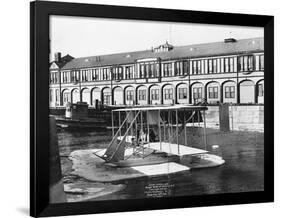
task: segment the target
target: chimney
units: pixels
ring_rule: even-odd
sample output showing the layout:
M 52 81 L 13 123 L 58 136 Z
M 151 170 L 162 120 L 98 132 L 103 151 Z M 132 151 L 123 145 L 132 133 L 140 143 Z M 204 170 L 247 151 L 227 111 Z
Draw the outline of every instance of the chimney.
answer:
M 224 43 L 233 43 L 238 41 L 234 38 L 226 38 L 225 40 L 224 38 Z
M 60 52 L 56 52 L 54 55 L 55 61 L 57 62 L 61 62 L 61 53 Z

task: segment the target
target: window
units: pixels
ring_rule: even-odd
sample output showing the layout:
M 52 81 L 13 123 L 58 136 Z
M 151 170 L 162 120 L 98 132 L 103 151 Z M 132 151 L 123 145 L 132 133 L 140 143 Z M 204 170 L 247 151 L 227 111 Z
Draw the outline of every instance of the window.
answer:
M 132 101 L 134 99 L 133 95 L 134 97 L 134 91 L 132 90 L 127 90 L 126 93 L 127 93 L 126 97 L 128 101 Z
M 59 81 L 59 73 L 57 71 L 55 74 L 55 83 L 58 83 Z
M 212 60 L 208 60 L 208 67 L 209 65 L 208 69 L 208 73 L 213 73 L 213 67 Z
M 133 77 L 133 66 L 126 66 L 125 69 L 125 79 L 132 79 Z
M 61 81 L 62 79 L 62 83 L 67 83 L 67 72 L 62 71 L 61 74 L 62 74 L 61 79 L 62 77 Z
M 70 75 L 71 79 L 70 77 L 71 81 L 69 82 L 74 82 L 75 80 L 75 74 L 74 73 L 76 72 L 72 71 L 71 70 Z
M 50 73 L 50 78 L 49 76 L 50 82 L 49 80 L 50 84 L 54 83 L 54 81 L 53 76 L 54 78 L 53 73 Z
M 117 68 L 113 67 L 115 68 L 111 68 L 112 75 L 112 79 L 115 80 L 119 77 L 117 75 L 118 73 Z
M 248 56 L 248 70 L 251 71 L 254 69 L 254 57 L 252 56 Z
M 103 103 L 106 105 L 110 105 L 111 97 L 111 92 L 109 91 L 105 91 L 103 94 Z
M 197 73 L 200 74 L 201 74 L 201 61 L 199 61 L 201 60 L 197 61 Z
M 123 77 L 123 68 L 121 67 L 115 67 L 111 68 L 113 79 L 114 80 L 121 80 Z
M 182 62 L 175 62 L 175 75 L 183 75 L 182 64 Z
M 201 99 L 202 99 L 202 87 L 194 87 L 193 90 L 193 98 L 194 100 Z
M 139 100 L 146 100 L 146 90 L 139 90 Z
M 219 72 L 223 73 L 224 72 L 228 73 L 229 72 L 235 72 L 235 68 L 237 68 L 233 65 L 235 65 L 235 62 L 233 57 L 229 57 L 231 58 L 222 58 L 220 59 L 220 63 L 218 64 L 220 64 L 219 68 L 220 66 Z
M 264 95 L 264 85 L 262 84 L 258 84 L 258 97 L 263 97 Z
M 60 90 L 56 89 L 56 97 L 55 101 L 58 102 L 59 102 L 59 91 Z
M 217 73 L 217 59 L 213 59 L 213 72 L 216 73 Z
M 217 72 L 220 73 L 221 73 L 221 60 L 219 59 L 217 59 Z
M 205 68 L 205 60 L 201 60 L 201 64 L 202 74 L 205 74 L 206 73 Z
M 86 78 L 85 73 L 87 72 L 84 70 L 81 71 L 82 77 L 82 82 L 84 82 Z
M 52 102 L 53 100 L 53 90 L 51 88 L 49 91 L 49 101 Z
M 151 99 L 154 100 L 159 100 L 159 89 L 152 89 L 151 92 Z
M 149 77 L 152 78 L 156 77 L 156 65 L 157 64 L 153 63 L 149 66 L 151 67 L 151 72 Z
M 189 73 L 189 62 L 185 60 L 183 61 L 182 62 L 182 74 L 180 75 L 188 75 Z
M 195 60 L 191 61 L 191 74 L 195 75 L 200 74 L 202 74 L 203 73 L 205 69 L 204 68 L 204 63 L 203 65 L 204 60 Z M 187 68 L 188 70 L 188 67 Z M 187 73 L 188 75 L 188 72 Z
M 141 78 L 145 78 L 146 76 L 146 71 L 145 73 L 146 68 L 145 70 L 145 65 L 144 64 L 140 64 L 140 73 L 139 77 Z
M 264 55 L 257 55 L 255 59 L 255 68 L 257 71 L 260 70 L 264 70 Z
M 90 69 L 87 71 L 87 79 L 88 81 L 92 81 L 92 71 L 94 70 Z
M 234 58 L 229 58 L 229 72 L 234 72 Z
M 225 86 L 225 98 L 235 98 L 235 86 Z
M 208 90 L 209 98 L 212 99 L 217 99 L 218 97 L 218 87 L 209 87 Z
M 103 80 L 110 80 L 110 69 L 108 68 L 103 68 L 102 71 Z
M 224 71 L 224 58 L 219 59 L 221 60 L 221 65 L 220 63 L 221 69 L 222 74 Z
M 178 92 L 179 90 L 179 99 L 187 99 L 187 88 L 179 88 Z
M 146 77 L 149 78 L 151 77 L 151 66 L 148 62 L 145 66 L 146 68 Z
M 234 61 L 233 68 L 233 72 L 237 72 L 237 57 L 234 57 L 233 60 Z
M 74 83 L 75 82 L 81 81 L 80 80 L 80 72 L 79 71 L 75 71 L 74 75 L 75 77 Z
M 143 63 L 140 63 L 139 66 L 139 78 L 154 78 L 159 76 L 159 64 L 156 62 L 147 62 Z M 170 72 L 167 72 L 167 76 L 168 74 Z
M 264 70 L 264 55 L 261 55 L 260 58 L 260 70 Z
M 64 92 L 63 95 L 63 102 L 65 103 L 70 102 L 70 93 L 68 92 Z
M 164 96 L 165 100 L 168 100 L 173 99 L 173 88 L 167 88 L 165 89 L 164 90 Z
M 196 61 L 192 61 L 193 70 L 193 74 L 196 75 L 197 73 L 197 66 Z
M 224 60 L 225 64 L 225 69 L 224 67 L 225 71 L 225 72 L 229 72 L 229 58 L 225 58 Z
M 92 72 L 92 81 L 100 80 L 99 79 L 99 74 L 98 69 L 93 69 Z
M 82 79 L 81 77 L 82 81 L 83 82 L 89 81 L 88 80 L 88 70 L 81 70 L 82 77 L 81 75 Z
M 172 63 L 165 63 L 164 65 L 163 63 L 164 73 L 165 78 L 166 77 L 173 76 L 172 74 L 173 72 L 172 67 Z
M 254 68 L 254 58 L 251 54 L 251 56 L 247 55 L 248 56 L 240 56 L 239 59 L 239 70 L 242 71 L 252 71 Z
M 156 62 L 155 66 L 154 70 L 155 69 L 154 73 L 155 77 L 159 77 L 160 73 L 159 74 L 160 70 L 160 65 L 161 64 L 157 63 Z
M 248 58 L 249 57 L 245 56 L 243 58 L 243 63 L 244 71 L 247 71 L 248 69 Z

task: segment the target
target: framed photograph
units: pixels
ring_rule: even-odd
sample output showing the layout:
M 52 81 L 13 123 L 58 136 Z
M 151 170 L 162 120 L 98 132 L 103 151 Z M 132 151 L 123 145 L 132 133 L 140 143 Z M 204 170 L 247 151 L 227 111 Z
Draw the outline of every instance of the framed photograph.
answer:
M 273 96 L 274 61 L 273 16 L 130 7 L 36 1 L 30 3 L 30 65 L 31 73 L 30 90 L 31 100 L 30 111 L 31 171 L 30 198 L 31 216 L 54 216 L 191 207 L 270 202 L 274 201 L 273 148 Z

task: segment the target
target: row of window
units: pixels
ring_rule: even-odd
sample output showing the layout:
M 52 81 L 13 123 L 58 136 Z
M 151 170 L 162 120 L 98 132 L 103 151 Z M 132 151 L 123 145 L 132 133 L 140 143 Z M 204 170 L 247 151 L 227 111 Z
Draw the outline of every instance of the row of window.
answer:
M 235 86 L 226 86 L 225 89 L 225 98 L 235 98 Z M 218 87 L 209 87 L 208 90 L 208 95 L 209 99 L 217 99 L 219 95 L 218 92 Z M 165 100 L 170 100 L 174 99 L 173 92 L 174 92 L 173 88 L 166 88 L 168 89 L 164 89 L 164 91 L 163 95 Z M 194 87 L 193 90 L 193 99 L 202 99 L 202 87 Z M 187 99 L 187 88 L 179 88 L 178 98 L 181 99 Z M 159 100 L 159 91 L 158 89 L 155 89 L 151 90 L 151 100 Z M 132 90 L 127 90 L 126 93 L 126 99 L 130 101 L 134 100 L 134 91 Z M 138 99 L 141 100 L 146 100 L 146 90 L 139 90 L 138 93 Z M 258 96 L 264 95 L 260 93 L 259 92 Z M 263 89 L 262 87 L 259 89 Z
M 246 55 L 238 57 L 230 57 L 206 59 L 194 60 L 186 61 L 188 60 L 177 61 L 173 63 L 163 63 L 162 65 L 163 77 L 179 76 L 190 75 L 223 73 L 242 72 L 246 72 L 255 70 L 260 71 L 264 70 L 264 55 Z M 160 63 L 155 61 L 149 62 L 139 63 L 138 68 L 138 72 L 136 75 L 134 72 L 134 66 L 127 66 L 123 67 L 119 66 L 108 68 L 93 69 L 83 70 L 76 70 L 69 72 L 62 72 L 61 77 L 62 83 L 72 83 L 79 82 L 80 77 L 82 82 L 93 81 L 111 80 L 111 74 L 113 80 L 117 80 L 139 78 L 156 78 L 160 76 Z M 50 83 L 59 83 L 59 72 L 50 72 Z
M 235 88 L 234 84 L 229 86 L 225 86 L 224 89 L 224 96 L 226 99 L 235 98 Z M 218 86 L 210 86 L 212 87 L 208 87 L 208 92 L 207 94 L 209 99 L 218 99 L 219 97 L 219 90 Z M 192 98 L 195 100 L 201 100 L 203 96 L 202 94 L 203 92 L 203 88 L 201 87 L 193 87 L 193 94 Z M 164 91 L 163 96 L 165 100 L 170 100 L 174 99 L 174 89 L 172 88 L 165 88 Z M 178 97 L 180 100 L 189 98 L 188 97 L 187 92 L 187 88 L 179 88 L 178 91 Z M 59 89 L 55 90 L 55 99 L 53 99 L 54 92 L 53 94 L 54 90 L 50 89 L 50 102 L 54 101 L 59 102 Z M 138 93 L 138 100 L 145 101 L 147 100 L 147 90 L 139 90 Z M 152 89 L 151 92 L 151 100 L 159 100 L 160 98 L 159 89 Z M 111 93 L 112 92 L 108 91 L 103 93 L 104 103 L 105 104 L 110 104 L 111 98 Z M 126 100 L 129 101 L 133 101 L 134 99 L 134 90 L 127 90 L 126 93 Z M 263 84 L 258 84 L 258 91 L 257 96 L 259 97 L 263 97 L 264 95 L 264 88 Z M 64 99 L 65 102 L 70 101 L 70 93 L 65 93 L 63 94 L 67 94 L 62 97 L 67 98 L 67 100 Z
M 160 66 L 159 66 L 160 64 L 156 62 L 147 62 L 145 63 L 140 63 L 139 66 L 139 78 L 155 78 L 159 77 L 160 73 L 159 74 L 160 70 Z
M 238 70 L 241 71 L 251 71 L 255 70 L 259 71 L 260 70 L 264 70 L 264 55 L 257 55 L 255 56 L 249 55 L 247 56 L 243 56 L 239 57 L 239 61 Z
M 235 57 L 229 57 L 227 58 L 217 58 L 211 59 L 197 60 L 193 60 L 190 62 L 191 66 L 191 71 L 193 75 L 202 74 L 224 73 L 235 72 L 237 72 L 237 58 Z
M 126 66 L 124 71 L 123 67 L 119 66 L 117 67 L 115 67 L 111 68 L 112 72 L 112 79 L 115 80 L 122 80 L 123 78 L 128 79 L 132 79 L 133 77 L 133 66 Z M 99 80 L 108 80 L 110 77 L 110 73 L 109 68 L 105 68 L 107 69 L 103 69 L 103 72 L 107 72 L 104 75 L 103 79 L 96 77 L 98 78 L 92 81 Z
M 224 97 L 227 98 L 235 98 L 235 86 L 225 86 L 224 89 Z M 218 99 L 219 95 L 218 87 L 208 87 L 208 98 L 211 99 Z M 193 90 L 193 99 L 202 99 L 203 94 L 202 96 L 203 88 L 201 87 L 194 87 Z M 173 88 L 166 88 L 168 89 L 164 89 L 164 91 L 163 95 L 165 100 L 171 100 L 174 98 L 173 93 L 174 92 Z M 178 98 L 181 99 L 187 99 L 187 88 L 179 88 L 178 91 Z M 158 89 L 155 89 L 151 90 L 151 100 L 159 100 L 159 91 Z M 139 90 L 138 93 L 138 99 L 141 100 L 146 100 L 146 90 Z M 134 91 L 132 90 L 127 90 L 126 94 L 127 98 L 127 100 L 133 100 Z M 261 97 L 264 95 L 263 86 L 263 84 L 259 84 L 258 89 L 258 96 Z

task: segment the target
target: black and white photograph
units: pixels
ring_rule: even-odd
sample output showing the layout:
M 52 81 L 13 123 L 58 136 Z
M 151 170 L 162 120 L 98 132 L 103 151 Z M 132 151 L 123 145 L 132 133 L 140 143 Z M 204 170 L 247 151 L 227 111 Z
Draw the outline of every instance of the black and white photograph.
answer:
M 203 196 L 211 194 L 253 192 L 264 191 L 264 93 L 268 90 L 264 90 L 264 28 L 258 27 L 132 20 L 51 15 L 50 20 L 49 96 L 50 134 L 50 178 L 51 184 L 49 194 L 51 203 L 158 198 L 185 196 Z
M 276 0 L 254 2 L 242 0 L 229 1 L 217 0 L 208 1 L 156 0 L 28 0 L 3 1 L 1 14 L 1 116 L 1 217 L 85 217 L 108 218 L 113 217 L 136 218 L 150 217 L 173 218 L 201 218 L 274 217 L 281 212 L 281 174 L 279 168 L 281 161 L 278 155 L 281 151 L 281 119 L 279 93 L 281 89 L 281 52 L 280 48 L 281 28 L 281 14 Z

